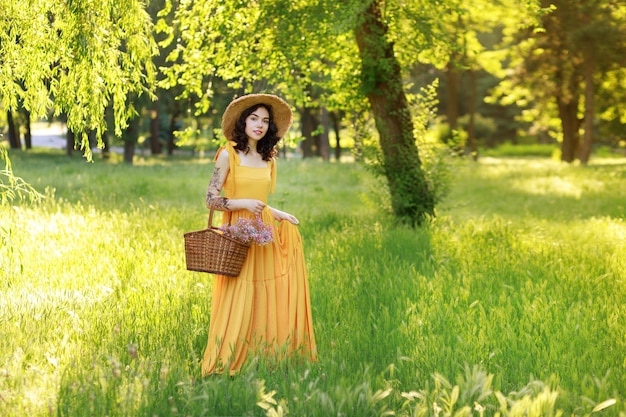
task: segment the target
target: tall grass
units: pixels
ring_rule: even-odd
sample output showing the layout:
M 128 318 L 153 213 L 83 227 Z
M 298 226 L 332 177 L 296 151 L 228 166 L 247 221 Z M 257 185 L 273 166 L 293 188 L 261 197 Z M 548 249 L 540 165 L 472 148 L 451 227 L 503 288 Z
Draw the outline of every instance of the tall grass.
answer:
M 478 164 L 458 164 L 452 193 L 439 207 L 438 217 L 427 227 L 416 230 L 395 224 L 388 214 L 381 184 L 359 165 L 280 160 L 277 192 L 269 202 L 300 217 L 311 288 L 314 320 L 320 355 L 320 362 L 273 364 L 256 357 L 237 377 L 200 377 L 199 360 L 206 342 L 211 300 L 212 276 L 185 271 L 181 234 L 205 226 L 204 191 L 212 169 L 210 159 L 180 157 L 139 159 L 135 166 L 101 161 L 91 164 L 50 151 L 11 155 L 15 172 L 48 196 L 41 204 L 0 205 L 0 416 L 136 416 L 291 415 L 295 416 L 440 415 L 495 415 L 625 415 L 626 369 L 626 201 L 626 160 L 597 161 L 589 167 L 569 166 L 542 159 L 484 159 Z

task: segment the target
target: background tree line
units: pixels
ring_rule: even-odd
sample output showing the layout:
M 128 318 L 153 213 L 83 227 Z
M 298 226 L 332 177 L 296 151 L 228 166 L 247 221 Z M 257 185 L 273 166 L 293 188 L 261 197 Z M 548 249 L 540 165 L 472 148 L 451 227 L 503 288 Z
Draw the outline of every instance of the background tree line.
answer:
M 197 150 L 213 146 L 222 111 L 233 97 L 250 92 L 276 92 L 286 97 L 297 111 L 297 121 L 289 141 L 300 146 L 303 157 L 339 158 L 343 148 L 357 148 L 374 143 L 378 149 L 377 163 L 388 182 L 394 213 L 419 222 L 432 213 L 438 196 L 422 165 L 425 136 L 478 159 L 480 149 L 506 143 L 559 143 L 562 161 L 587 163 L 595 142 L 622 148 L 626 137 L 626 114 L 622 110 L 626 87 L 626 4 L 617 0 L 590 0 L 579 2 L 537 0 L 461 1 L 416 0 L 409 2 L 348 0 L 340 3 L 327 0 L 241 2 L 234 0 L 187 2 L 172 0 L 99 2 L 34 0 L 28 3 L 0 0 L 0 94 L 6 137 L 11 148 L 30 147 L 30 121 L 46 115 L 67 121 L 69 154 L 78 142 L 88 156 L 91 147 L 123 142 L 125 161 L 131 162 L 140 136 L 153 154 L 172 153 L 178 145 Z M 436 91 L 432 97 L 423 91 Z

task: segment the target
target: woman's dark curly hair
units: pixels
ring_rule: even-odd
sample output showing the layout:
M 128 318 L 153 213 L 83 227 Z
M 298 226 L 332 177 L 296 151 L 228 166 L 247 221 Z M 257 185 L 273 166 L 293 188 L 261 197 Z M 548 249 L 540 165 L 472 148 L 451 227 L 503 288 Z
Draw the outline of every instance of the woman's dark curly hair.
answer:
M 278 152 L 274 148 L 280 139 L 277 136 L 278 129 L 273 120 L 273 114 L 271 106 L 263 103 L 259 103 L 252 106 L 242 112 L 235 125 L 233 139 L 236 143 L 234 148 L 247 154 L 249 150 L 248 139 L 245 133 L 246 121 L 247 117 L 260 107 L 265 108 L 269 114 L 269 124 L 268 129 L 265 135 L 257 144 L 257 150 L 261 155 L 263 160 L 268 161 L 272 159 Z

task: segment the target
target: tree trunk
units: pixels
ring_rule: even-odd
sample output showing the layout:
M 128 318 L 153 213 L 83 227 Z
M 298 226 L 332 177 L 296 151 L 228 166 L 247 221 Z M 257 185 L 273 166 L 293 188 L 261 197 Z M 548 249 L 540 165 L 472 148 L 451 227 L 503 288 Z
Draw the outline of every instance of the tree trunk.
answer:
M 335 152 L 335 158 L 338 162 L 341 157 L 341 152 L 342 150 L 340 144 L 340 117 L 337 112 L 331 112 L 330 115 L 331 120 L 335 134 L 336 141 Z
M 402 85 L 401 68 L 394 54 L 393 45 L 387 39 L 387 27 L 382 17 L 380 0 L 374 0 L 368 6 L 355 29 L 355 36 L 359 49 L 362 67 L 362 82 L 365 93 L 371 106 L 378 132 L 383 156 L 384 171 L 388 182 L 391 198 L 391 204 L 395 215 L 414 224 L 422 224 L 428 215 L 434 216 L 434 197 L 427 183 L 413 134 L 413 125 L 407 100 Z
M 90 150 L 96 149 L 98 145 L 97 135 L 95 130 L 91 128 L 88 132 L 87 137 L 88 139 L 88 143 Z
M 451 131 L 458 128 L 459 107 L 458 84 L 457 70 L 451 59 L 446 66 L 446 72 L 445 70 L 447 99 L 446 112 L 447 121 Z
M 132 165 L 135 151 L 135 147 L 136 143 L 133 141 L 125 141 L 124 143 L 123 158 L 124 162 Z
M 581 163 L 586 165 L 589 160 L 592 148 L 593 138 L 593 122 L 595 110 L 594 95 L 594 87 L 593 76 L 595 69 L 594 61 L 593 58 L 589 59 L 586 58 L 584 66 L 585 76 L 585 102 L 584 125 L 584 138 L 580 153 L 580 159 Z
M 110 159 L 110 152 L 111 154 L 110 147 L 110 140 L 109 135 L 105 134 L 104 134 L 102 138 L 103 144 L 102 153 L 102 157 L 105 161 L 106 160 Z
M 150 129 L 150 136 L 151 154 L 156 155 L 161 154 L 161 146 L 159 138 L 159 123 L 158 102 L 155 101 L 154 107 L 151 112 Z
M 75 147 L 75 134 L 66 124 L 66 130 L 67 128 L 66 135 L 66 152 L 67 156 L 72 156 L 73 151 Z
M 27 150 L 32 149 L 32 142 L 31 121 L 31 114 L 28 110 L 24 109 L 23 112 L 24 116 L 25 130 L 24 139 L 25 147 Z
M 318 153 L 324 161 L 330 161 L 330 154 L 329 131 L 329 121 L 328 112 L 325 108 L 321 108 L 321 118 L 320 123 L 323 128 L 323 132 L 319 133 L 319 140 Z
M 477 95 L 476 78 L 476 74 L 474 70 L 470 69 L 469 71 L 470 83 L 470 94 L 468 108 L 469 117 L 468 130 L 468 136 L 467 143 L 465 147 L 465 153 L 471 155 L 475 162 L 478 160 L 478 155 L 475 130 L 475 119 Z
M 304 139 L 301 143 L 302 157 L 307 158 L 315 156 L 316 152 L 315 139 L 313 136 L 313 133 L 316 129 L 318 122 L 318 120 L 313 113 L 312 109 L 304 107 L 300 110 L 301 120 L 301 132 Z
M 124 144 L 124 162 L 131 165 L 133 164 L 133 158 L 135 155 L 135 144 L 136 143 L 131 140 L 127 140 Z
M 178 120 L 180 113 L 177 112 L 171 115 L 170 124 L 167 147 L 167 154 L 171 156 L 176 146 L 175 141 L 175 133 L 177 129 Z
M 124 132 L 123 138 L 124 140 L 124 150 L 123 161 L 129 164 L 132 164 L 135 151 L 135 147 L 138 140 L 139 122 L 139 118 L 133 118 L 128 121 L 128 125 Z
M 565 102 L 560 99 L 557 100 L 559 115 L 561 121 L 563 134 L 563 140 L 561 146 L 561 160 L 569 163 L 573 162 L 578 154 L 580 145 L 580 138 L 578 130 L 579 122 L 577 115 L 578 109 L 578 100 L 573 100 L 569 102 Z
M 19 128 L 16 123 L 11 110 L 7 110 L 8 133 L 9 145 L 11 149 L 21 149 L 21 142 L 19 132 Z

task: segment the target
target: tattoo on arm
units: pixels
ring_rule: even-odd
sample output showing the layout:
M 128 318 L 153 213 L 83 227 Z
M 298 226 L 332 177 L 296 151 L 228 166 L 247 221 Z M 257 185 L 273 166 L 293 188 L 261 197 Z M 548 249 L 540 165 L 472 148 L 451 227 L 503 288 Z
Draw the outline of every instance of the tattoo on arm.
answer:
M 230 204 L 229 206 L 230 201 L 228 198 L 219 196 L 220 197 L 216 197 L 209 195 L 207 195 L 207 207 L 211 208 L 211 206 L 215 201 L 215 206 L 213 207 L 217 210 L 226 211 L 230 211 Z
M 230 211 L 229 203 L 229 199 L 225 197 L 220 196 L 221 189 L 220 174 L 220 168 L 216 167 L 213 174 L 208 187 L 206 197 L 206 203 L 209 208 L 215 201 L 215 210 Z
M 209 189 L 213 188 L 219 191 L 221 190 L 220 175 L 220 168 L 216 167 L 211 178 L 209 185 Z

